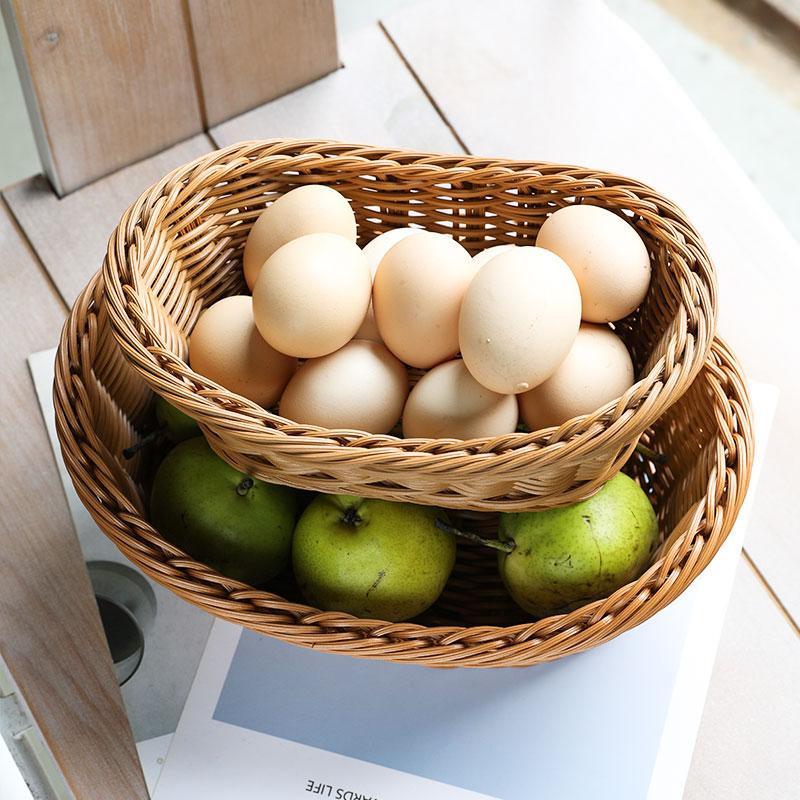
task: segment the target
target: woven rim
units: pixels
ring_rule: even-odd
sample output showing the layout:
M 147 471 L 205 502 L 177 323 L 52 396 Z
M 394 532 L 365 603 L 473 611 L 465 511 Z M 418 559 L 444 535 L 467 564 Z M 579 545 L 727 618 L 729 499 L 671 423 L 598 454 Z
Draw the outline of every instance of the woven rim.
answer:
M 716 291 L 713 269 L 700 238 L 678 207 L 646 185 L 624 177 L 585 168 L 531 162 L 429 154 L 313 140 L 278 140 L 244 143 L 213 152 L 171 172 L 142 195 L 124 215 L 110 240 L 104 267 L 110 321 L 124 357 L 151 388 L 203 425 L 215 450 L 236 467 L 262 478 L 323 491 L 336 491 L 476 510 L 533 508 L 571 502 L 594 491 L 624 463 L 642 432 L 685 392 L 701 368 L 714 336 Z M 626 394 L 591 414 L 572 419 L 556 429 L 471 440 L 404 439 L 303 425 L 281 418 L 192 371 L 186 362 L 187 336 L 204 306 L 243 289 L 240 254 L 252 221 L 276 195 L 302 183 L 326 183 L 346 194 L 357 215 L 361 243 L 385 230 L 408 223 L 456 234 L 471 253 L 496 243 L 531 242 L 547 214 L 577 198 L 625 214 L 644 238 L 653 259 L 654 283 L 642 309 L 616 326 L 632 351 L 640 379 Z
M 508 625 L 474 625 L 398 623 L 358 619 L 343 613 L 322 611 L 231 580 L 193 559 L 161 538 L 145 519 L 141 491 L 133 478 L 140 465 L 122 460 L 120 451 L 139 437 L 121 407 L 139 398 L 140 386 L 120 358 L 108 358 L 108 333 L 101 300 L 102 282 L 96 277 L 79 298 L 63 330 L 57 356 L 54 393 L 56 424 L 65 463 L 79 496 L 99 526 L 129 559 L 167 589 L 215 616 L 299 645 L 364 657 L 441 666 L 497 667 L 530 665 L 578 652 L 606 641 L 644 621 L 681 594 L 716 553 L 732 527 L 748 486 L 753 450 L 751 411 L 742 373 L 729 349 L 716 339 L 704 369 L 693 387 L 644 438 L 652 445 L 670 453 L 669 466 L 658 469 L 638 455 L 628 466 L 656 500 L 661 528 L 666 533 L 650 567 L 638 580 L 623 587 L 606 599 L 593 602 L 569 614 Z M 474 604 L 476 620 L 482 608 L 496 614 L 497 584 L 486 577 L 493 565 L 469 547 L 460 547 L 457 574 L 447 589 L 438 615 L 448 613 L 449 604 Z

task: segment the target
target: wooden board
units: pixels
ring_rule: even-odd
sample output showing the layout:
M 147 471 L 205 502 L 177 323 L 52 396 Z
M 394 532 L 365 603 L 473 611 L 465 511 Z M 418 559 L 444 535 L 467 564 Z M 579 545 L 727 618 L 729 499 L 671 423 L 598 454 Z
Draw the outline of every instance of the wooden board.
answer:
M 213 0 L 187 0 L 207 126 L 214 125 L 306 84 L 336 69 L 338 65 L 336 34 L 332 0 L 240 0 L 224 3 Z
M 3 193 L 14 215 L 39 256 L 66 303 L 70 305 L 91 277 L 100 267 L 105 254 L 109 235 L 125 210 L 140 193 L 170 170 L 209 151 L 213 146 L 205 134 L 200 134 L 151 158 L 126 168 L 60 199 L 55 195 L 44 177 L 38 176 L 9 187 Z
M 446 152 L 460 152 L 460 147 L 448 129 L 442 122 L 382 31 L 376 26 L 369 26 L 348 37 L 341 45 L 342 68 L 317 82 L 210 129 L 209 133 L 220 147 L 248 139 L 280 137 L 325 138 Z
M 759 568 L 796 620 L 800 620 L 800 583 L 795 570 L 800 558 L 800 536 L 792 503 L 797 473 L 795 443 L 800 440 L 800 373 L 792 366 L 800 363 L 800 340 L 795 331 L 795 299 L 800 293 L 800 249 L 650 49 L 598 0 L 561 4 L 533 4 L 518 0 L 507 0 L 500 16 L 490 3 L 443 0 L 423 7 L 412 5 L 385 19 L 384 25 L 443 113 L 473 153 L 582 164 L 630 175 L 650 183 L 682 205 L 704 237 L 718 270 L 720 286 L 720 332 L 732 343 L 749 376 L 778 385 L 782 392 L 747 547 Z M 602 30 L 602 58 L 598 37 Z
M 787 621 L 771 601 L 748 564 L 742 561 L 735 583 L 684 796 L 686 800 L 721 798 L 748 800 L 770 800 L 796 797 L 800 783 L 800 761 L 797 756 L 800 709 L 800 649 Z
M 782 16 L 788 23 L 798 29 L 800 29 L 800 0 L 760 0 L 763 4 L 772 9 L 778 14 Z
M 66 312 L 5 206 L 0 202 L 0 305 L 4 333 L 0 339 L 5 386 L 0 398 L 4 437 L 0 453 L 0 540 L 0 651 L 76 797 L 130 800 L 148 797 L 85 568 L 64 499 L 26 364 L 28 353 L 51 346 L 57 338 Z
M 6 23 L 14 49 L 46 170 L 59 194 L 65 194 L 97 178 L 157 152 L 203 130 L 183 9 L 180 0 L 140 0 L 134 4 L 123 0 L 39 0 L 33 3 L 22 0 L 4 0 Z

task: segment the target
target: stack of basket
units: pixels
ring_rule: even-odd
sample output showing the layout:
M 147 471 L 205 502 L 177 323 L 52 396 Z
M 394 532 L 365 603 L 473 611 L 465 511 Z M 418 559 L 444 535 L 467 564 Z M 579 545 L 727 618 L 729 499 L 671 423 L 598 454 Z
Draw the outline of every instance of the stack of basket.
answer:
M 549 164 L 408 152 L 322 141 L 280 140 L 246 143 L 211 153 L 167 175 L 130 206 L 112 235 L 103 268 L 80 296 L 63 331 L 56 366 L 56 420 L 65 460 L 80 497 L 104 532 L 151 578 L 214 615 L 297 644 L 360 656 L 445 666 L 526 666 L 592 647 L 642 622 L 677 597 L 708 563 L 731 529 L 747 488 L 753 451 L 751 414 L 744 381 L 734 357 L 715 335 L 716 293 L 714 273 L 699 236 L 677 207 L 636 180 L 587 169 Z M 553 429 L 460 443 L 451 440 L 407 441 L 386 435 L 342 434 L 289 422 L 193 372 L 186 362 L 188 336 L 202 309 L 223 296 L 244 291 L 240 256 L 250 227 L 263 208 L 277 196 L 305 182 L 332 185 L 352 202 L 362 244 L 385 230 L 410 224 L 454 234 L 471 253 L 498 243 L 532 244 L 546 215 L 567 203 L 588 202 L 625 215 L 636 227 L 652 256 L 653 279 L 641 309 L 616 326 L 633 355 L 638 382 L 615 403 Z M 213 448 L 235 467 L 263 479 L 326 492 L 340 492 L 449 507 L 491 532 L 496 511 L 540 508 L 573 502 L 592 493 L 623 466 L 648 491 L 656 508 L 663 539 L 644 575 L 607 597 L 564 615 L 538 620 L 522 617 L 503 591 L 491 551 L 460 545 L 457 565 L 442 598 L 426 616 L 410 624 L 368 620 L 306 606 L 288 585 L 287 598 L 232 581 L 172 546 L 147 522 L 142 495 L 140 458 L 125 460 L 121 451 L 138 440 L 155 392 L 198 421 Z M 639 441 L 670 456 L 666 465 L 657 465 L 634 449 Z

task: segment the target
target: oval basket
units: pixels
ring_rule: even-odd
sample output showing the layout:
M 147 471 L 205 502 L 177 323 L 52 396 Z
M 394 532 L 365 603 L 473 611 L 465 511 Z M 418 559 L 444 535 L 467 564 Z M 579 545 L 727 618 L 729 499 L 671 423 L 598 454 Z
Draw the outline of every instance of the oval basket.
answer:
M 298 645 L 363 657 L 444 666 L 496 667 L 532 665 L 596 646 L 641 623 L 680 595 L 709 562 L 731 529 L 748 486 L 753 448 L 750 407 L 741 371 L 726 346 L 716 339 L 703 368 L 693 385 L 642 438 L 652 448 L 668 455 L 668 464 L 659 467 L 636 452 L 625 468 L 647 491 L 656 507 L 662 539 L 645 574 L 608 597 L 565 615 L 533 621 L 516 608 L 499 582 L 495 551 L 459 542 L 457 564 L 441 599 L 422 617 L 408 624 L 359 619 L 343 613 L 320 611 L 303 603 L 290 577 L 278 581 L 265 591 L 230 580 L 172 546 L 148 523 L 141 481 L 149 471 L 139 456 L 125 461 L 122 450 L 140 439 L 124 408 L 142 403 L 141 384 L 113 345 L 102 295 L 102 282 L 97 276 L 79 297 L 63 331 L 57 356 L 54 394 L 56 423 L 64 459 L 79 496 L 99 526 L 128 558 L 161 585 L 213 615 Z M 490 533 L 497 523 L 495 513 L 455 512 L 461 524 Z
M 676 206 L 640 182 L 595 170 L 549 164 L 408 152 L 322 141 L 281 140 L 245 143 L 214 152 L 168 174 L 133 203 L 111 236 L 104 268 L 109 316 L 124 357 L 149 387 L 202 424 L 214 449 L 235 467 L 261 478 L 305 488 L 476 510 L 529 509 L 573 502 L 593 492 L 627 460 L 640 435 L 686 391 L 701 368 L 715 334 L 716 289 L 713 269 L 698 234 Z M 306 182 L 331 185 L 350 200 L 358 222 L 360 245 L 389 228 L 410 224 L 455 235 L 471 253 L 498 243 L 533 243 L 542 221 L 557 208 L 576 201 L 600 205 L 625 217 L 639 231 L 651 255 L 653 277 L 649 293 L 639 310 L 615 326 L 633 355 L 638 381 L 627 393 L 594 412 L 551 429 L 468 441 L 415 439 L 320 428 L 283 419 L 192 371 L 186 362 L 189 335 L 202 309 L 225 295 L 244 291 L 240 256 L 251 225 L 261 211 L 280 194 Z

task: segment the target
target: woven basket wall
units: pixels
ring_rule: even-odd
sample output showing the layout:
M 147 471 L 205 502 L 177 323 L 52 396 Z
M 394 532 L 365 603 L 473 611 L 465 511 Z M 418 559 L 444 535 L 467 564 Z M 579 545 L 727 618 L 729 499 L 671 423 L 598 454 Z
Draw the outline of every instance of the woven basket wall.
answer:
M 201 423 L 214 449 L 236 467 L 258 477 L 306 488 L 477 510 L 521 510 L 574 502 L 595 490 L 624 464 L 641 434 L 686 391 L 702 367 L 714 337 L 716 292 L 713 270 L 698 234 L 675 205 L 638 181 L 590 169 L 529 162 L 408 152 L 322 141 L 279 140 L 246 143 L 211 153 L 169 174 L 132 204 L 112 236 L 104 266 L 109 318 L 125 359 L 144 385 L 127 389 L 125 410 L 136 423 L 147 408 L 148 386 Z M 574 201 L 599 205 L 626 217 L 639 231 L 652 257 L 653 281 L 642 308 L 616 326 L 633 354 L 638 381 L 624 396 L 555 429 L 468 441 L 409 439 L 319 428 L 279 417 L 193 372 L 186 363 L 188 337 L 202 309 L 225 295 L 244 291 L 240 255 L 251 225 L 263 208 L 280 194 L 306 182 L 330 184 L 350 200 L 358 222 L 360 245 L 389 228 L 410 224 L 455 235 L 471 253 L 498 243 L 533 244 L 542 221 L 554 210 Z
M 148 522 L 141 482 L 148 470 L 140 458 L 124 460 L 121 449 L 139 440 L 131 418 L 143 415 L 147 401 L 140 380 L 121 357 L 110 336 L 100 280 L 97 276 L 79 297 L 63 331 L 57 358 L 54 396 L 57 428 L 65 462 L 81 499 L 102 530 L 135 565 L 174 593 L 216 616 L 301 646 L 365 657 L 443 666 L 499 667 L 531 665 L 597 646 L 642 622 L 680 595 L 713 557 L 731 529 L 747 489 L 753 452 L 751 410 L 740 369 L 727 347 L 717 339 L 696 382 L 643 436 L 651 447 L 670 456 L 666 466 L 657 466 L 636 453 L 625 469 L 645 487 L 657 510 L 662 540 L 648 570 L 638 580 L 567 615 L 533 621 L 516 608 L 499 582 L 495 552 L 460 542 L 455 570 L 440 601 L 419 620 L 403 623 L 356 619 L 346 614 L 312 609 L 302 601 L 289 577 L 277 581 L 265 591 L 229 580 L 167 543 Z M 496 525 L 496 514 L 465 512 L 460 522 L 491 535 Z

